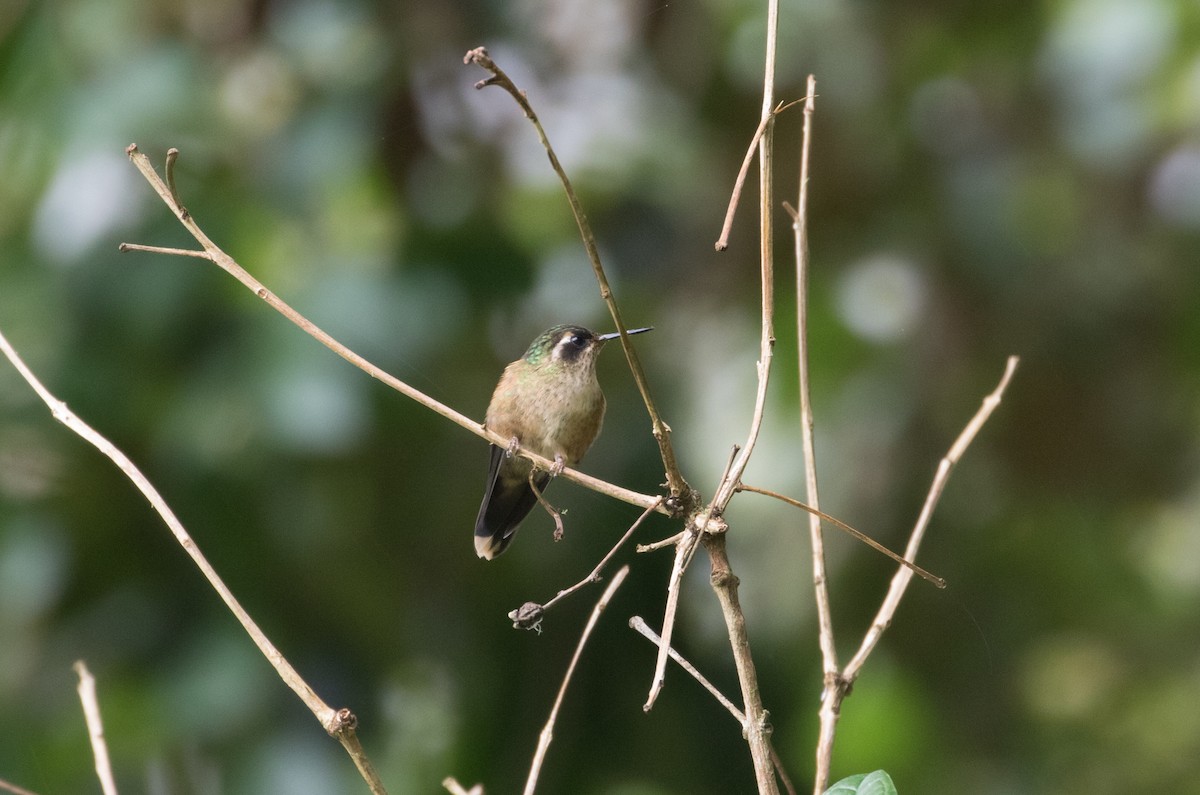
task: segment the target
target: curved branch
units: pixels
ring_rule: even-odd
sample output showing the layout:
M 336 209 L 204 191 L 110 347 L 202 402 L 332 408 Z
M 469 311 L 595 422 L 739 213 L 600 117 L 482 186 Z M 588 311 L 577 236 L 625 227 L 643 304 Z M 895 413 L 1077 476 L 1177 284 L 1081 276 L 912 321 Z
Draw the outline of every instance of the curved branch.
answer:
M 561 181 L 604 301 L 617 328 L 626 358 L 651 420 L 653 434 L 658 444 L 675 510 L 685 512 L 690 507 L 691 491 L 680 471 L 670 439 L 671 428 L 662 420 L 650 392 L 646 376 L 636 352 L 628 340 L 627 329 L 613 295 L 600 259 L 595 239 L 576 194 L 550 143 L 546 133 L 524 92 L 520 91 L 507 75 L 491 58 L 483 46 L 469 51 L 464 58 L 464 63 L 473 63 L 490 72 L 492 76 L 476 83 L 477 90 L 492 85 L 502 88 L 511 95 L 534 127 L 554 171 Z

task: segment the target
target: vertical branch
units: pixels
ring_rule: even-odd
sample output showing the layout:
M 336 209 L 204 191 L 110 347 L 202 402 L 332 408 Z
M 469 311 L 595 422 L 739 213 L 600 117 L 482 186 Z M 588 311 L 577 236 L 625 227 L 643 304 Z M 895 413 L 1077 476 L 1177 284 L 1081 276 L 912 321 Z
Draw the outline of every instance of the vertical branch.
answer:
M 776 48 L 778 21 L 778 0 L 769 0 L 768 9 L 766 52 L 764 75 L 761 134 L 758 141 L 759 178 L 761 322 L 760 337 L 760 356 L 757 363 L 758 385 L 754 412 L 748 437 L 716 491 L 712 504 L 715 515 L 722 513 L 733 495 L 755 447 L 763 419 L 775 340 L 773 326 L 774 296 L 774 273 L 773 218 L 774 210 L 773 167 L 774 97 Z
M 819 509 L 814 433 L 814 421 L 811 402 L 808 338 L 808 304 L 809 252 L 807 217 L 812 114 L 814 110 L 815 78 L 809 75 L 805 102 L 797 208 L 793 214 L 796 268 L 798 361 L 802 454 L 805 466 L 806 502 L 815 509 Z M 822 705 L 830 705 L 840 699 L 840 692 L 843 687 L 837 656 L 826 573 L 821 522 L 819 515 L 809 514 L 809 531 L 812 554 L 812 570 L 819 629 L 819 638 L 824 676 Z M 822 720 L 817 746 L 814 793 L 822 793 L 828 781 L 835 722 Z
M 117 795 L 117 790 L 110 763 L 96 691 L 95 679 L 82 659 L 74 663 L 74 669 L 79 677 L 78 690 L 88 730 L 94 758 L 96 771 L 104 795 Z
M 812 115 L 814 111 L 815 79 L 811 74 L 808 79 L 804 111 L 798 202 L 793 224 L 797 273 L 797 316 L 798 362 L 802 447 L 806 476 L 806 501 L 815 511 L 819 509 L 814 433 L 814 419 L 812 411 L 807 324 L 808 318 L 809 247 L 807 217 Z M 813 555 L 813 573 L 821 636 L 820 642 L 825 673 L 835 672 L 838 668 L 824 564 L 823 537 L 820 515 L 809 513 L 809 524 Z
M 773 186 L 773 116 L 778 19 L 778 0 L 769 0 L 764 75 L 762 117 L 767 119 L 759 143 L 761 328 L 756 405 L 747 441 L 732 463 L 717 490 L 709 509 L 714 517 L 723 511 L 734 493 L 755 446 L 762 423 L 774 343 L 773 318 L 774 305 L 773 234 L 774 195 Z M 742 694 L 745 718 L 744 731 L 751 752 L 759 795 L 776 795 L 778 791 L 771 754 L 769 717 L 763 706 L 743 614 L 738 597 L 738 579 L 732 571 L 727 555 L 725 533 L 703 535 L 711 564 L 710 581 L 722 608 Z
M 704 542 L 709 553 L 711 564 L 710 583 L 719 601 L 725 621 L 743 700 L 745 718 L 743 729 L 751 753 L 759 795 L 778 795 L 770 737 L 772 729 L 769 720 L 769 713 L 764 709 L 751 652 L 744 616 L 738 596 L 739 579 L 732 572 L 726 552 L 726 535 L 722 533 L 704 535 Z

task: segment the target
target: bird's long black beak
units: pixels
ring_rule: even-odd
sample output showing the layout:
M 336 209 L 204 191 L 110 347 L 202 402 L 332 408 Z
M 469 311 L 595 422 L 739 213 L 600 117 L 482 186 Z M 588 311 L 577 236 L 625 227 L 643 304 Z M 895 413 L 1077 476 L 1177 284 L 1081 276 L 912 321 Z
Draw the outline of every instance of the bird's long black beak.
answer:
M 597 335 L 596 339 L 601 342 L 604 342 L 621 337 L 619 332 L 606 333 L 608 334 Z M 625 332 L 629 335 L 637 334 L 654 330 L 653 327 L 642 327 L 644 328 L 630 329 Z

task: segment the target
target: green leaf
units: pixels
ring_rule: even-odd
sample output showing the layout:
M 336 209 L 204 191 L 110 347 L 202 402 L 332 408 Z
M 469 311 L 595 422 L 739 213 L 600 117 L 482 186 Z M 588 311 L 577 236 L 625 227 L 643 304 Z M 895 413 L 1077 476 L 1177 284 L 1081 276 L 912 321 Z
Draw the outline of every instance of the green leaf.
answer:
M 856 774 L 840 780 L 827 789 L 824 795 L 898 795 L 895 785 L 889 775 L 884 770 L 878 770 L 868 774 Z

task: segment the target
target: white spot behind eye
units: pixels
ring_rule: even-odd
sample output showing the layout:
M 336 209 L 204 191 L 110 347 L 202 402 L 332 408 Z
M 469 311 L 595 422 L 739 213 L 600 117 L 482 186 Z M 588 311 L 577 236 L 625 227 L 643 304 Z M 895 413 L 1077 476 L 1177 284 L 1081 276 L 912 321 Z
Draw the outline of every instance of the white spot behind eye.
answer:
M 575 351 L 582 351 L 586 346 L 587 339 L 573 332 L 565 332 L 558 342 L 555 346 L 553 352 L 553 359 L 558 360 L 564 358 L 571 358 L 575 355 Z M 573 348 L 576 350 L 568 352 L 568 348 Z

